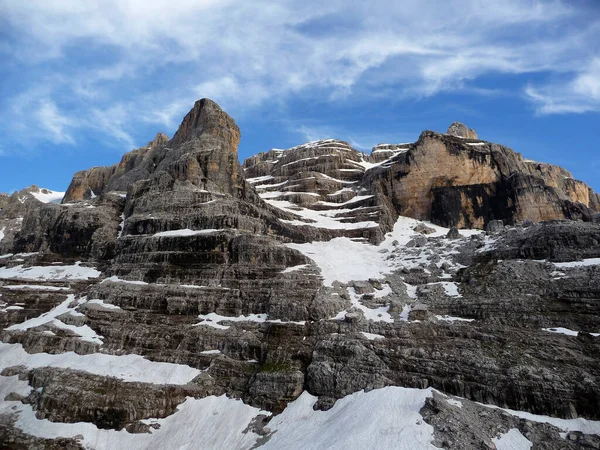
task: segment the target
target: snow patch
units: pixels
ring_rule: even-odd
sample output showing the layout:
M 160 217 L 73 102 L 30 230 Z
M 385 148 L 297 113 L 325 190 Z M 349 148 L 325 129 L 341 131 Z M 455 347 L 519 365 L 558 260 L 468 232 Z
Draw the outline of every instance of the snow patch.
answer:
M 501 408 L 497 406 L 477 403 L 491 409 L 498 409 L 520 418 L 539 423 L 547 423 L 567 432 L 572 431 L 577 431 L 588 434 L 600 435 L 600 421 L 593 421 L 581 418 L 573 419 L 563 419 L 540 415 L 536 415 L 528 412 L 513 410 L 505 408 Z
M 577 337 L 580 331 L 574 331 L 566 328 L 560 327 L 553 327 L 551 328 L 542 328 L 542 332 L 543 331 L 554 333 Z M 600 336 L 600 333 L 588 333 L 591 335 L 595 337 L 596 337 Z
M 63 368 L 82 371 L 101 376 L 114 377 L 127 382 L 143 382 L 157 384 L 187 384 L 202 372 L 186 365 L 157 362 L 150 361 L 138 355 L 131 354 L 118 356 L 99 353 L 80 355 L 73 352 L 58 354 L 37 353 L 33 354 L 26 353 L 21 344 L 7 344 L 0 342 L 0 372 L 6 368 L 22 365 L 28 368 L 50 367 Z
M 560 268 L 565 268 L 586 267 L 600 265 L 600 258 L 590 258 L 588 259 L 584 259 L 580 261 L 576 261 L 559 263 L 552 263 L 555 267 Z
M 0 308 L 0 312 L 3 312 L 15 310 L 21 310 L 25 309 L 21 306 L 14 305 L 1 309 Z
M 462 408 L 463 405 L 462 402 L 456 399 L 454 399 L 448 398 L 450 399 L 446 399 L 446 402 L 451 405 L 460 408 Z
M 12 290 L 28 290 L 51 291 L 67 291 L 71 289 L 68 287 L 51 286 L 37 285 L 6 285 L 1 288 Z
M 433 427 L 425 422 L 419 412 L 432 393 L 430 389 L 424 390 L 392 387 L 367 392 L 361 391 L 340 399 L 329 411 L 316 411 L 312 409 L 318 398 L 305 392 L 279 415 L 273 418 L 269 425 L 273 433 L 261 449 L 313 450 L 330 449 L 360 450 L 367 449 L 394 450 L 437 449 L 431 443 L 434 437 Z
M 361 332 L 364 337 L 370 340 L 386 339 L 385 338 L 385 336 L 379 334 L 375 334 L 366 332 Z
M 247 322 L 266 323 L 264 322 L 273 323 L 287 323 L 291 324 L 304 325 L 306 321 L 293 322 L 295 321 L 288 322 L 284 322 L 278 319 L 276 320 L 269 320 L 267 314 L 250 314 L 247 316 L 242 315 L 238 316 L 225 316 L 215 313 L 211 313 L 207 314 L 202 314 L 198 316 L 202 321 L 192 326 L 200 326 L 202 325 L 224 330 L 230 328 L 230 326 L 220 324 L 220 322 Z
M 301 264 L 303 265 L 298 265 L 289 267 L 280 272 L 281 273 L 289 273 L 293 272 L 298 271 L 307 267 L 310 267 L 310 264 Z
M 297 216 L 298 220 L 282 220 L 282 222 L 297 226 L 310 226 L 318 228 L 333 229 L 346 229 L 344 230 L 371 228 L 379 226 L 376 222 L 372 221 L 358 222 L 341 222 L 349 218 L 343 215 L 353 211 L 352 209 L 344 208 L 318 211 L 301 207 L 291 202 L 284 200 L 273 200 L 283 194 L 280 192 L 269 192 L 260 195 L 262 199 L 269 204 L 279 209 Z M 331 205 L 339 206 L 343 204 L 333 203 Z M 329 204 L 326 202 L 319 202 L 319 204 Z
M 112 276 L 103 280 L 102 283 L 109 282 L 122 283 L 126 284 L 139 285 L 148 285 L 149 283 L 141 281 L 133 281 L 121 279 L 117 276 Z
M 12 331 L 15 330 L 26 330 L 50 323 L 57 317 L 61 315 L 75 310 L 79 303 L 76 303 L 75 296 L 76 295 L 70 294 L 63 302 L 51 310 L 37 317 L 29 319 L 21 323 L 9 326 L 6 330 Z
M 43 438 L 74 437 L 81 436 L 85 448 L 100 450 L 124 449 L 133 450 L 159 449 L 168 450 L 178 450 L 198 448 L 205 450 L 230 449 L 251 449 L 259 436 L 254 433 L 246 431 L 252 420 L 260 413 L 268 415 L 271 414 L 246 405 L 240 400 L 229 399 L 224 395 L 219 397 L 212 396 L 197 400 L 189 397 L 177 409 L 176 413 L 164 419 L 147 419 L 142 422 L 152 425 L 157 425 L 159 429 L 151 429 L 151 433 L 133 434 L 123 429 L 119 431 L 99 429 L 91 423 L 60 423 L 37 419 L 30 405 L 23 405 L 16 408 L 22 412 L 15 426 L 30 434 Z M 14 404 L 18 402 L 3 402 Z
M 165 237 L 186 236 L 190 236 L 202 234 L 209 234 L 226 230 L 222 229 L 207 229 L 199 230 L 183 229 L 175 230 L 160 232 L 153 235 L 153 237 Z
M 122 308 L 116 305 L 105 303 L 104 300 L 98 299 L 93 299 L 88 301 L 87 300 L 87 304 L 93 304 L 98 305 L 106 309 L 113 310 L 121 310 Z
M 64 192 L 53 191 L 46 189 L 40 189 L 40 192 L 32 192 L 31 195 L 41 202 L 46 203 L 60 203 L 64 197 L 66 193 Z M 42 191 L 46 191 L 46 193 L 42 193 Z
M 267 176 L 254 177 L 256 178 L 249 178 L 245 180 L 251 184 L 255 184 L 259 182 L 262 182 L 274 179 L 274 177 L 270 175 L 265 175 Z
M 533 445 L 531 441 L 524 437 L 518 429 L 514 428 L 496 438 L 491 439 L 495 445 L 497 450 L 529 450 Z
M 396 270 L 403 261 L 399 259 L 388 258 L 388 253 L 396 247 L 392 244 L 396 241 L 398 246 L 405 246 L 416 234 L 413 229 L 418 225 L 423 223 L 435 230 L 429 237 L 441 237 L 446 235 L 449 230 L 432 224 L 401 216 L 396 223 L 393 231 L 387 234 L 385 240 L 378 246 L 355 241 L 349 238 L 341 237 L 326 241 L 298 244 L 292 243 L 284 245 L 299 251 L 314 261 L 321 270 L 324 286 L 331 286 L 336 280 L 342 283 L 347 283 L 354 280 L 380 279 Z M 458 230 L 463 237 L 481 233 L 481 230 Z
M 58 328 L 68 330 L 78 335 L 81 340 L 99 345 L 103 345 L 103 337 L 97 334 L 92 328 L 87 325 L 79 326 L 72 325 L 63 323 L 63 322 L 57 319 L 52 320 L 48 323 Z
M 441 316 L 442 315 L 437 315 L 435 316 L 438 320 L 452 322 L 458 321 L 463 322 L 472 322 L 475 320 L 473 319 L 469 319 L 445 315 Z
M 21 265 L 10 268 L 4 267 L 0 268 L 0 278 L 11 279 L 36 280 L 86 280 L 99 277 L 102 273 L 94 268 L 81 266 L 80 261 L 72 265 L 35 266 L 29 267 L 25 267 Z

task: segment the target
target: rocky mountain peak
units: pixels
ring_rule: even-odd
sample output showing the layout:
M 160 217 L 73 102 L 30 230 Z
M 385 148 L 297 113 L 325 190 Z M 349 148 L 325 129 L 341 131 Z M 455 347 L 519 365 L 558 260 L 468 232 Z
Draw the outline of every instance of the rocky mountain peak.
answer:
M 165 145 L 169 142 L 170 139 L 166 134 L 159 132 L 151 142 L 150 140 L 148 147 L 154 148 L 157 147 Z
M 228 140 L 229 144 L 229 149 L 236 154 L 240 138 L 240 131 L 234 120 L 213 101 L 206 98 L 204 98 L 195 102 L 194 106 L 184 118 L 178 130 L 171 141 L 171 146 L 176 146 L 188 141 L 202 136 L 220 139 L 224 138 Z
M 467 127 L 466 125 L 460 122 L 454 122 L 449 127 L 446 134 L 458 137 L 472 139 L 478 139 L 476 131 Z

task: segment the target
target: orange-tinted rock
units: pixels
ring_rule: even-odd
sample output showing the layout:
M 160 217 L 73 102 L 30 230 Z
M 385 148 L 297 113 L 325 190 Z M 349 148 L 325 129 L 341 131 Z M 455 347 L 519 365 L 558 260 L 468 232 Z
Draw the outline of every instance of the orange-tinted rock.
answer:
M 409 151 L 399 154 L 386 164 L 389 168 L 376 169 L 367 173 L 365 183 L 380 193 L 381 202 L 386 204 L 392 215 L 398 214 L 431 221 L 440 225 L 464 228 L 484 228 L 489 220 L 499 219 L 509 224 L 529 220 L 536 222 L 554 219 L 590 219 L 592 212 L 598 210 L 598 198 L 588 186 L 579 181 L 573 180 L 569 172 L 556 166 L 529 162 L 507 147 L 482 141 L 469 140 L 451 135 L 425 131 Z

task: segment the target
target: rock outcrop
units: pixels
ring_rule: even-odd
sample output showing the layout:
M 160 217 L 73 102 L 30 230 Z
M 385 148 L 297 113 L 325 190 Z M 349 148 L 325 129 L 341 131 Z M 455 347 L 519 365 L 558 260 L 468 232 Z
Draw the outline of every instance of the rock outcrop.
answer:
M 170 139 L 162 133 L 158 133 L 155 138 L 144 147 L 132 151 L 124 155 L 120 163 L 109 167 L 96 167 L 76 173 L 63 199 L 63 203 L 70 203 L 75 201 L 90 200 L 104 193 L 115 191 L 126 191 L 129 184 L 136 180 L 149 176 L 153 171 L 156 162 L 154 155 L 162 150 Z
M 446 134 L 462 138 L 473 139 L 478 139 L 477 133 L 473 129 L 469 129 L 467 126 L 460 122 L 453 122 L 447 130 Z

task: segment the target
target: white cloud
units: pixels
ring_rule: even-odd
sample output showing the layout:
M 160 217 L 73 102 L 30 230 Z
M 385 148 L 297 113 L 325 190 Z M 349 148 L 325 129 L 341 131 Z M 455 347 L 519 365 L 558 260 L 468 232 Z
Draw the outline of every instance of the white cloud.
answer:
M 75 121 L 62 113 L 51 99 L 43 99 L 36 104 L 36 111 L 35 116 L 42 130 L 46 132 L 49 140 L 57 144 L 67 143 L 69 144 L 73 144 L 74 140 L 70 133 L 69 129 L 75 126 Z
M 130 125 L 130 121 L 134 118 L 126 106 L 122 104 L 117 104 L 105 110 L 99 109 L 93 109 L 92 112 L 91 122 L 89 126 L 98 130 L 107 135 L 112 137 L 122 144 L 125 150 L 130 150 L 136 147 L 134 139 L 126 130 Z
M 547 114 L 581 113 L 593 111 L 600 111 L 600 57 L 593 60 L 578 73 L 576 73 L 567 81 L 559 83 L 555 82 L 538 87 L 530 85 L 525 89 L 525 95 L 537 105 L 538 113 Z
M 546 84 L 539 80 L 527 88 L 525 98 L 534 102 L 540 113 L 595 111 L 600 105 L 594 50 L 588 43 L 600 41 L 600 23 L 570 2 L 554 0 L 424 0 L 353 2 L 331 0 L 324 5 L 316 0 L 253 1 L 215 0 L 107 0 L 100 2 L 30 0 L 26 2 L 0 0 L 1 22 L 11 29 L 11 43 L 0 50 L 28 72 L 41 74 L 4 103 L 10 106 L 0 111 L 0 117 L 16 129 L 28 116 L 42 115 L 45 132 L 39 137 L 65 143 L 75 143 L 73 130 L 90 128 L 114 138 L 124 145 L 132 145 L 138 123 L 154 123 L 172 129 L 198 97 L 212 97 L 235 115 L 268 102 L 285 102 L 291 95 L 318 96 L 336 103 L 359 93 L 363 96 L 424 97 L 447 91 L 471 89 L 476 93 L 478 77 L 502 74 L 533 74 L 567 81 Z M 29 101 L 28 97 L 48 99 L 44 104 Z

